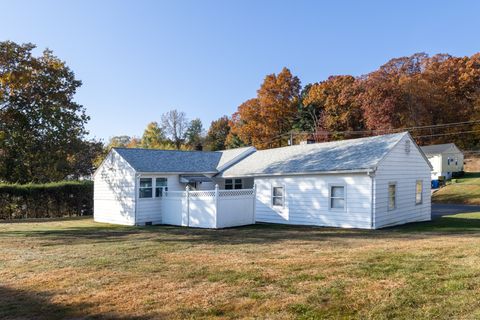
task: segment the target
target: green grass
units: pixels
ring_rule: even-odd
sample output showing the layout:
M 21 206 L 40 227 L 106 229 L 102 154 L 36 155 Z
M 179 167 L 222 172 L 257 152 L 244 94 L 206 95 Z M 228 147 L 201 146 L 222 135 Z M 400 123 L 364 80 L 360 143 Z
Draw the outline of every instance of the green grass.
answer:
M 447 185 L 434 193 L 432 197 L 432 201 L 440 203 L 454 203 L 463 204 L 480 205 L 480 173 L 476 172 L 467 172 L 464 177 L 456 179 L 452 179 Z
M 374 231 L 275 225 L 261 225 L 221 230 L 205 230 L 163 226 L 143 227 L 127 227 L 98 224 L 89 219 L 5 223 L 0 225 L 0 319 L 55 319 L 76 318 L 143 319 L 148 318 L 201 319 L 257 318 L 284 319 L 480 319 L 480 212 L 444 217 L 433 221 Z

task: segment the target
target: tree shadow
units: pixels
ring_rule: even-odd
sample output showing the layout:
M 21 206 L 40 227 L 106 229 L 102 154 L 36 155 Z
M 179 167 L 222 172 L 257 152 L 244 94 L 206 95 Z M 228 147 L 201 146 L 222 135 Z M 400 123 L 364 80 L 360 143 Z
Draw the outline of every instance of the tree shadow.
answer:
M 15 231 L 7 231 L 0 233 L 0 237 L 16 236 L 35 237 L 41 239 L 43 245 L 62 245 L 102 243 L 128 241 L 134 241 L 141 245 L 143 240 L 154 241 L 161 243 L 185 243 L 214 245 L 257 244 L 270 244 L 290 240 L 304 242 L 358 239 L 369 240 L 379 239 L 384 240 L 398 239 L 409 241 L 434 237 L 441 235 L 459 235 L 480 236 L 480 219 L 472 218 L 467 215 L 446 216 L 427 222 L 419 222 L 376 230 L 347 229 L 311 226 L 298 226 L 274 224 L 258 224 L 240 227 L 221 229 L 201 229 L 162 225 L 143 227 L 130 227 L 102 226 L 97 228 L 87 227 L 47 230 Z
M 35 292 L 10 288 L 11 287 L 0 286 L 0 319 L 36 319 L 40 320 L 47 319 L 109 319 L 113 320 L 130 319 L 145 319 L 145 317 L 129 316 L 122 316 L 111 313 L 89 313 L 84 310 L 96 306 L 92 303 L 86 302 L 84 303 L 63 305 L 52 302 L 53 294 L 46 292 Z

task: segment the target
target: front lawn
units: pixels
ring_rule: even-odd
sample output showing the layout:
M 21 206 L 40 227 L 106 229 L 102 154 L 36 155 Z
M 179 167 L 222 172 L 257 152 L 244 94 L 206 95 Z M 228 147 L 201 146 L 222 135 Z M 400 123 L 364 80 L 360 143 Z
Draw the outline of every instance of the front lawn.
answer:
M 327 318 L 425 319 L 480 318 L 480 212 L 441 218 L 433 222 L 416 224 L 376 231 L 347 230 L 343 229 L 263 225 L 221 230 L 206 230 L 161 226 L 134 228 L 98 224 L 89 219 L 79 219 L 60 221 L 0 224 L 0 318 L 18 319 L 107 318 L 114 319 L 175 318 L 179 319 L 230 318 L 308 319 Z
M 467 172 L 464 177 L 458 179 L 454 179 L 450 182 L 444 187 L 435 192 L 432 197 L 432 201 L 440 203 L 452 203 L 463 204 L 480 205 L 480 173 L 476 172 Z

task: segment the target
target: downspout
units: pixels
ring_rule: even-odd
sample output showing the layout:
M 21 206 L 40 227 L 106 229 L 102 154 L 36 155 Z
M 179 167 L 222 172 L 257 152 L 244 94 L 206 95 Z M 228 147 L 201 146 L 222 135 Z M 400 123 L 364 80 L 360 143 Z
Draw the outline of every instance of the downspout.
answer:
M 141 174 L 136 173 L 135 176 L 135 193 L 134 191 L 135 196 L 134 213 L 134 225 L 137 225 L 137 204 L 139 195 L 138 184 L 139 179 L 141 175 Z
M 376 185 L 375 177 L 375 173 L 376 169 L 372 170 L 367 171 L 368 176 L 371 178 L 371 229 L 375 229 L 376 225 L 375 216 L 375 207 L 374 209 L 375 203 L 374 199 L 375 197 L 375 183 Z

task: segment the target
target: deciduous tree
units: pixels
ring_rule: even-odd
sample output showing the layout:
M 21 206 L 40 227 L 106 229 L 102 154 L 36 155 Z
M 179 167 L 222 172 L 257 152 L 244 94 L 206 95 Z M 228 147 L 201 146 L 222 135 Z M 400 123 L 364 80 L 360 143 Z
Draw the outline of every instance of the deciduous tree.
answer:
M 11 182 L 46 182 L 64 179 L 72 174 L 81 175 L 81 170 L 73 169 L 71 159 L 84 150 L 83 140 L 87 132 L 84 126 L 89 119 L 85 112 L 85 108 L 74 101 L 74 96 L 81 83 L 69 67 L 49 50 L 44 50 L 40 56 L 33 56 L 32 51 L 36 47 L 32 44 L 17 44 L 12 41 L 0 42 L 0 180 Z M 92 166 L 93 159 L 82 159 Z M 85 170 L 82 174 L 88 174 L 91 170 Z
M 181 149 L 181 146 L 184 141 L 185 134 L 188 127 L 188 121 L 185 113 L 174 109 L 163 114 L 161 118 L 161 123 L 166 133 L 172 141 L 177 149 Z
M 300 95 L 301 86 L 299 78 L 292 75 L 289 69 L 285 68 L 278 75 L 274 74 L 267 75 L 259 90 L 257 92 L 257 97 L 249 100 L 240 105 L 237 112 L 233 115 L 232 120 L 233 125 L 231 134 L 236 135 L 243 141 L 248 144 L 252 144 L 260 149 L 275 145 L 281 145 L 281 140 L 277 138 L 290 131 L 296 118 Z

